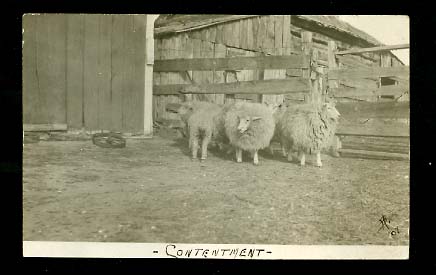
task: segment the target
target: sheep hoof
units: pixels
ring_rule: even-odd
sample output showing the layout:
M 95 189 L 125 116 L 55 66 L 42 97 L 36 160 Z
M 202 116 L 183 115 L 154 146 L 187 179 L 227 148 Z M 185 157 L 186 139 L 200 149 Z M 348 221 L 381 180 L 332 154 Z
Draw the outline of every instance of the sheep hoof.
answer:
M 316 166 L 317 167 L 321 168 L 322 166 L 322 164 L 321 163 L 317 163 Z
M 259 162 L 253 162 L 254 165 L 258 166 L 259 164 Z

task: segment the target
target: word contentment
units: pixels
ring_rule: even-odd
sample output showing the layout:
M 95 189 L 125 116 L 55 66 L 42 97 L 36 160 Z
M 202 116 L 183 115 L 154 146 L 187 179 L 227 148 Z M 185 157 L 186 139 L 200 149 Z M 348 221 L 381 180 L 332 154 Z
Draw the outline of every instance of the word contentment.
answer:
M 239 259 L 244 258 L 248 259 L 257 258 L 262 258 L 268 254 L 271 254 L 272 252 L 265 249 L 257 248 L 248 248 L 244 247 L 236 248 L 222 248 L 218 247 L 204 248 L 182 248 L 177 246 L 173 244 L 168 244 L 165 248 L 166 255 L 175 258 L 230 258 Z

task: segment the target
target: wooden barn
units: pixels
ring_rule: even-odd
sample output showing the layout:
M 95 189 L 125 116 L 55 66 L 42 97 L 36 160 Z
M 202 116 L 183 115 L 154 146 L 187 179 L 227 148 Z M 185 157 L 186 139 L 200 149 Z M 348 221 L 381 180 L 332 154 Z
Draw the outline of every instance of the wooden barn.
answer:
M 23 127 L 25 131 L 76 130 L 85 130 L 89 132 L 105 130 L 141 135 L 152 135 L 152 108 L 153 26 L 154 19 L 147 15 L 64 14 L 25 14 L 23 18 Z
M 153 117 L 155 122 L 176 126 L 177 115 L 165 111 L 165 106 L 170 103 L 192 100 L 204 100 L 220 103 L 242 100 L 261 102 L 300 102 L 313 100 L 316 94 L 329 95 L 338 101 L 337 107 L 342 115 L 338 132 L 338 146 L 345 155 L 362 155 L 380 158 L 408 159 L 409 149 L 409 67 L 405 65 L 390 51 L 409 48 L 409 44 L 385 46 L 373 37 L 341 20 L 336 16 L 272 15 L 162 15 L 155 21 L 155 59 L 153 79 Z
M 383 45 L 374 38 L 362 31 L 340 20 L 335 16 L 310 16 L 290 15 L 282 16 L 230 15 L 162 15 L 155 21 L 155 60 L 224 57 L 274 55 L 292 55 L 302 53 L 305 44 L 310 42 L 313 47 L 319 50 L 319 62 L 320 66 L 328 67 L 328 47 L 329 41 L 335 41 L 338 50 L 379 46 Z M 217 83 L 266 79 L 278 79 L 299 77 L 304 74 L 303 69 L 290 69 L 282 70 L 257 70 L 217 71 L 161 72 L 155 71 L 153 79 L 155 85 L 197 83 Z M 377 67 L 381 65 L 390 67 L 403 66 L 402 62 L 392 53 L 384 54 L 368 52 L 357 55 L 338 56 L 337 65 L 342 68 L 364 68 Z M 238 99 L 271 101 L 300 100 L 305 97 L 302 93 L 293 93 L 285 96 L 281 95 L 265 95 L 261 97 L 254 94 L 214 94 L 205 96 L 208 100 L 220 103 Z M 394 80 L 387 78 L 380 79 L 376 77 L 372 79 L 357 79 L 340 81 L 340 87 L 353 89 L 364 88 L 377 88 L 382 85 L 394 84 Z M 155 92 L 153 105 L 155 118 L 172 118 L 171 114 L 165 112 L 164 107 L 166 103 L 184 100 L 184 96 L 166 95 L 160 95 Z M 306 30 L 312 33 L 311 41 L 305 41 L 303 34 Z M 348 99 L 362 100 L 362 96 L 352 96 Z

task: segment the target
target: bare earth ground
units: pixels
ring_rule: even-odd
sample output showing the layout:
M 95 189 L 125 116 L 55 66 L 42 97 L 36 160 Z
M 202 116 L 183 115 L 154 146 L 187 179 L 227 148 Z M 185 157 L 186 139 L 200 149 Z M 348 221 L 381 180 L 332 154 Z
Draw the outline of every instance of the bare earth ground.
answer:
M 127 147 L 122 149 L 108 149 L 97 147 L 90 141 L 42 141 L 23 146 L 23 239 L 37 241 L 80 241 L 190 243 L 327 244 L 374 244 L 407 245 L 409 241 L 409 162 L 403 161 L 369 160 L 323 156 L 323 168 L 313 167 L 314 157 L 308 158 L 306 167 L 301 167 L 296 163 L 287 163 L 277 150 L 274 158 L 266 152 L 260 155 L 260 165 L 256 167 L 246 155 L 242 164 L 235 163 L 232 156 L 210 151 L 208 160 L 203 164 L 189 159 L 186 140 L 169 136 L 143 140 L 127 139 Z M 382 214 L 390 219 L 389 227 L 398 227 L 399 233 L 393 236 L 385 228 L 380 230 Z

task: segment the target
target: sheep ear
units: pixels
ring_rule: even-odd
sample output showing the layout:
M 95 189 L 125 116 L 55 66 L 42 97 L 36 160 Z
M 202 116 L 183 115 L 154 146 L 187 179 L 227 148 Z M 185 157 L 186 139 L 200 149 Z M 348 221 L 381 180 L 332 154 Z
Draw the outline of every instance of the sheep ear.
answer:
M 252 121 L 260 120 L 262 118 L 260 117 L 252 117 Z

